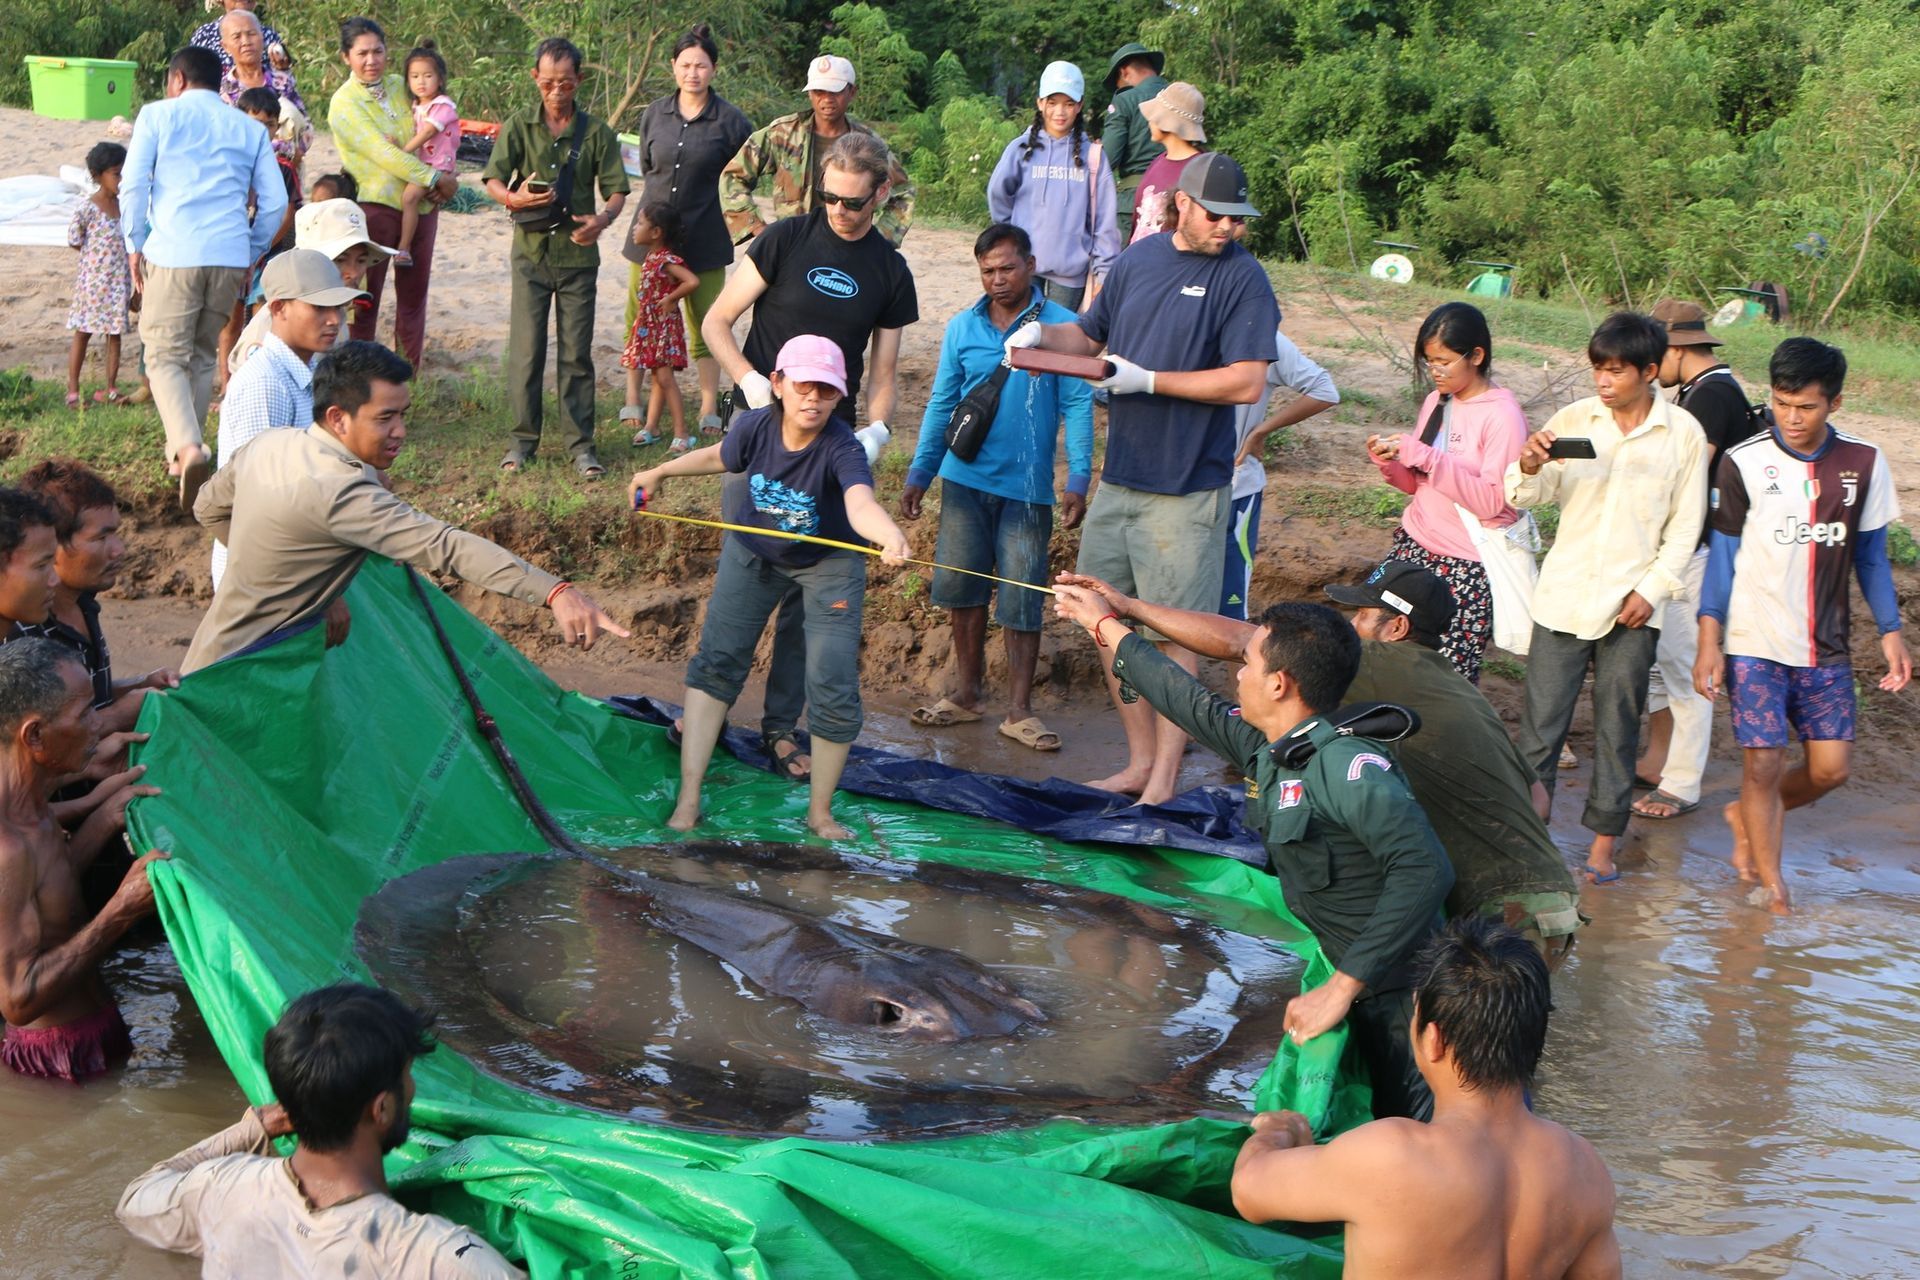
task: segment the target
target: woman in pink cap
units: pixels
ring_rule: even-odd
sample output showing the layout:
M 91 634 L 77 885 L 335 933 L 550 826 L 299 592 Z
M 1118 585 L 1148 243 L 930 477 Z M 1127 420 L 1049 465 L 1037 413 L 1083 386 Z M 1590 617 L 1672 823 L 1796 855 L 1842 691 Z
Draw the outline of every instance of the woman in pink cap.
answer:
M 831 814 L 831 799 L 862 723 L 858 660 L 866 571 L 864 555 L 792 538 L 729 531 L 725 538 L 697 652 L 688 669 L 683 722 L 681 790 L 667 825 L 684 832 L 699 824 L 702 781 L 728 712 L 746 680 L 760 636 L 783 596 L 796 585 L 804 596 L 807 686 L 812 759 L 808 827 L 815 835 L 838 840 L 851 834 Z M 790 339 L 777 354 L 770 405 L 738 414 L 723 440 L 635 474 L 628 491 L 636 505 L 660 499 L 666 477 L 739 473 L 748 483 L 726 486 L 726 523 L 833 541 L 878 543 L 886 563 L 901 564 L 909 554 L 906 537 L 875 499 L 870 464 L 850 424 L 835 412 L 846 391 L 846 365 L 839 346 L 827 338 L 805 334 Z

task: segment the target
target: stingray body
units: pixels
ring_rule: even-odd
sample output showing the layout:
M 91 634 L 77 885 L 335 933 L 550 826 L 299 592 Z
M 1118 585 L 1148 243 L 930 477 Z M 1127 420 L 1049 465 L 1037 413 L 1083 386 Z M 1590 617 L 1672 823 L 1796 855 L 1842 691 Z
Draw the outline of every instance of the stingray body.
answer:
M 767 993 L 793 999 L 814 1014 L 831 1020 L 912 1039 L 940 1043 L 1013 1034 L 1026 1024 L 1046 1021 L 1041 1008 L 976 962 L 958 952 L 920 945 L 743 897 L 663 880 L 609 865 L 640 900 L 642 915 L 658 929 L 676 936 L 729 965 Z

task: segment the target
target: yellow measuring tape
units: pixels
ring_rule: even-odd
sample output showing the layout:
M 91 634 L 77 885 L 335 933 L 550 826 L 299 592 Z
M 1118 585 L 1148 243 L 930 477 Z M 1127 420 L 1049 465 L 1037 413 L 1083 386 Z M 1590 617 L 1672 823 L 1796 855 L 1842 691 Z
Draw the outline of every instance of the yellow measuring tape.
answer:
M 664 513 L 642 507 L 636 509 L 637 514 L 653 518 L 741 533 L 820 545 L 877 557 L 882 554 L 876 548 L 815 536 Z M 909 558 L 905 563 L 949 571 L 1051 595 L 1055 594 L 1051 588 L 1001 577 L 991 574 Z

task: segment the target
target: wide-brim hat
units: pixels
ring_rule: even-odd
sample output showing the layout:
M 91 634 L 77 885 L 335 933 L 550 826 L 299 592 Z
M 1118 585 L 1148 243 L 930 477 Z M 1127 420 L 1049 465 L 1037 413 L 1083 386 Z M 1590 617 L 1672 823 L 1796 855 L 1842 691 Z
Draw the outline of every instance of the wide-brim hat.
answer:
M 1651 310 L 1651 316 L 1666 328 L 1669 346 L 1693 346 L 1716 347 L 1723 344 L 1707 330 L 1708 313 L 1704 307 L 1690 301 L 1669 298 L 1660 300 Z
M 306 204 L 295 214 L 295 243 L 298 248 L 315 250 L 332 260 L 356 244 L 365 244 L 379 259 L 393 256 L 397 251 L 393 248 L 379 244 L 370 238 L 364 212 L 355 201 L 343 197 Z
M 1174 82 L 1163 89 L 1153 98 L 1141 103 L 1140 110 L 1143 119 L 1151 126 L 1195 144 L 1204 143 L 1207 139 L 1204 123 L 1205 100 L 1203 94 L 1194 86 L 1185 82 Z
M 1163 71 L 1165 62 L 1165 52 L 1150 49 L 1137 42 L 1128 42 L 1114 52 L 1110 59 L 1105 81 L 1106 87 L 1111 91 L 1116 87 L 1118 71 L 1125 62 L 1137 58 L 1145 58 L 1157 74 Z

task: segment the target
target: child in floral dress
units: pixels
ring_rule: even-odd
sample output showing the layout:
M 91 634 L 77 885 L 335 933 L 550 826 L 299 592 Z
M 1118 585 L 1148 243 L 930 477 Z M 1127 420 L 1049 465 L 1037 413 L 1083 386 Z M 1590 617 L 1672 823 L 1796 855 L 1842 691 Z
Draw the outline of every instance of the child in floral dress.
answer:
M 633 243 L 646 247 L 634 325 L 621 363 L 628 371 L 628 404 L 637 406 L 641 370 L 652 371 L 652 384 L 645 427 L 632 438 L 637 447 L 659 442 L 658 428 L 663 411 L 670 411 L 673 423 L 672 454 L 686 453 L 693 445 L 686 426 L 684 402 L 674 374 L 688 367 L 688 346 L 679 302 L 696 288 L 700 280 L 674 251 L 682 232 L 679 213 L 671 204 L 659 201 L 647 203 L 633 223 Z
M 122 335 L 127 329 L 131 285 L 127 252 L 120 228 L 119 191 L 127 150 L 116 142 L 100 142 L 88 151 L 85 164 L 98 189 L 76 212 L 68 229 L 68 242 L 80 255 L 67 327 L 73 331 L 69 363 L 68 408 L 80 407 L 80 378 L 92 334 L 104 336 L 107 386 L 93 395 L 94 403 L 117 403 L 121 398 L 118 382 Z

